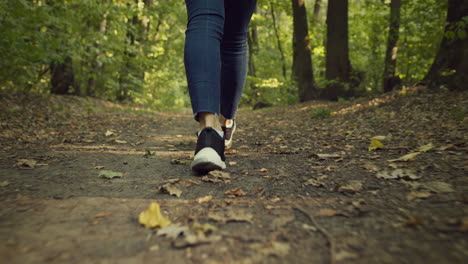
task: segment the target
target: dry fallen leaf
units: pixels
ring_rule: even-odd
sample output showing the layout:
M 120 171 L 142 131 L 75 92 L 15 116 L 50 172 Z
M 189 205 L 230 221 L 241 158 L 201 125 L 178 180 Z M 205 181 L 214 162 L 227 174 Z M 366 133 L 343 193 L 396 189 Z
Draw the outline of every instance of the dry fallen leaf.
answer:
M 106 137 L 110 136 L 115 135 L 114 132 L 113 132 L 109 130 L 108 129 L 105 133 L 105 136 L 108 136 Z
M 201 178 L 201 180 L 207 182 L 218 183 L 222 182 L 228 184 L 232 181 L 230 181 L 231 178 L 229 174 L 218 170 L 213 170 L 215 171 L 210 171 L 209 173 Z
M 424 145 L 419 147 L 418 150 L 420 152 L 426 152 L 434 148 L 434 145 L 431 143 Z
M 348 184 L 338 187 L 338 191 L 343 193 L 347 193 L 352 194 L 362 191 L 363 188 L 362 181 L 352 180 L 348 182 Z
M 17 167 L 21 169 L 33 169 L 37 165 L 37 161 L 36 161 L 32 159 L 19 159 L 16 164 Z
M 110 215 L 109 213 L 99 213 L 95 215 L 95 218 L 102 218 L 106 217 Z
M 424 199 L 430 197 L 432 194 L 430 192 L 426 192 L 414 191 L 410 193 L 409 193 L 406 197 L 408 201 L 411 201 L 417 199 Z
M 176 187 L 171 184 L 167 183 L 169 184 L 164 184 L 164 185 L 160 187 L 159 191 L 163 193 L 168 193 L 166 194 L 172 195 L 178 197 L 180 197 L 182 193 L 182 191 Z
M 307 186 L 310 185 L 316 187 L 322 187 L 325 185 L 322 182 L 316 179 L 310 179 L 308 180 L 303 184 Z
M 370 138 L 371 142 L 368 148 L 368 151 L 374 151 L 372 150 L 382 149 L 384 146 L 380 141 L 374 138 Z
M 206 203 L 212 200 L 213 198 L 213 196 L 209 195 L 207 196 L 201 197 L 197 199 L 197 201 L 199 204 L 204 203 Z
M 139 214 L 139 223 L 145 225 L 146 228 L 154 228 L 163 227 L 167 226 L 171 224 L 170 220 L 162 215 L 160 211 L 160 207 L 158 203 L 154 202 L 152 202 L 147 210 L 144 211 Z
M 400 161 L 404 162 L 413 160 L 414 158 L 420 154 L 422 153 L 420 152 L 412 152 L 414 153 L 410 153 L 400 157 L 396 159 L 388 160 L 389 162 L 393 162 Z

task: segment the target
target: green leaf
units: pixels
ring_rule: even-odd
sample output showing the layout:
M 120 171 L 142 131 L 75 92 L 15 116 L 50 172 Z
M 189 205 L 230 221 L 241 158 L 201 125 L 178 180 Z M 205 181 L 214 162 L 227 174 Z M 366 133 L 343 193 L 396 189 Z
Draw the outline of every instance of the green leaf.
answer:
M 119 172 L 116 172 L 108 170 L 103 170 L 99 172 L 98 176 L 102 178 L 112 179 L 115 178 L 119 178 L 123 177 L 123 173 Z

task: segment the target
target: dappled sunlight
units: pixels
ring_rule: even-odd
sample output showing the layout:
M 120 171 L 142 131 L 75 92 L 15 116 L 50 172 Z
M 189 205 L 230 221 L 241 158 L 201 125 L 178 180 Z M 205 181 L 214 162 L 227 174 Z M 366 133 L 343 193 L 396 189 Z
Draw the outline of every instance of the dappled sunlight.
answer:
M 356 112 L 365 109 L 370 108 L 377 107 L 382 104 L 395 100 L 395 97 L 391 96 L 384 96 L 386 97 L 381 97 L 373 99 L 372 100 L 361 103 L 356 103 L 348 107 L 343 108 L 337 111 L 333 112 L 334 115 L 342 115 Z

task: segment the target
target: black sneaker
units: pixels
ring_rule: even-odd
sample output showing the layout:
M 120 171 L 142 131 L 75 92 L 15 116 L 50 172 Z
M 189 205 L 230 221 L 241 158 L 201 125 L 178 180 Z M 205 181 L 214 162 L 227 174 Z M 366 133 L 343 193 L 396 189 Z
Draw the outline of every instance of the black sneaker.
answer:
M 191 165 L 192 170 L 198 173 L 203 174 L 213 170 L 220 170 L 226 168 L 225 162 L 224 150 L 225 148 L 224 143 L 224 139 L 219 135 L 217 131 L 210 127 L 207 127 L 202 130 L 198 136 L 194 159 Z
M 233 135 L 236 129 L 236 123 L 233 119 L 232 125 L 231 123 L 230 126 L 222 126 L 224 133 L 224 143 L 226 148 L 230 148 L 232 144 Z

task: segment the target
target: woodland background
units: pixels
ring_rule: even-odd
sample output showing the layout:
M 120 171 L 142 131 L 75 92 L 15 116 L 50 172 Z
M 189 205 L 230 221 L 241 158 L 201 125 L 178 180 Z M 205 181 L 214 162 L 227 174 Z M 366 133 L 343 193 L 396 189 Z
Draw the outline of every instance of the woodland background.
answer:
M 378 93 L 422 82 L 431 87 L 445 86 L 453 90 L 466 90 L 468 66 L 468 0 L 356 0 L 352 1 L 342 0 L 259 0 L 249 31 L 249 75 L 241 104 L 255 106 L 283 105 L 314 99 L 338 100 Z M 72 94 L 140 104 L 155 109 L 179 109 L 190 106 L 186 82 L 183 59 L 186 14 L 184 1 L 132 0 L 16 0 L 0 2 L 0 89 L 21 92 Z

